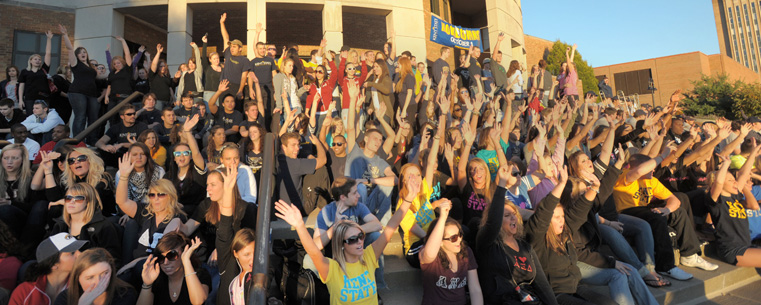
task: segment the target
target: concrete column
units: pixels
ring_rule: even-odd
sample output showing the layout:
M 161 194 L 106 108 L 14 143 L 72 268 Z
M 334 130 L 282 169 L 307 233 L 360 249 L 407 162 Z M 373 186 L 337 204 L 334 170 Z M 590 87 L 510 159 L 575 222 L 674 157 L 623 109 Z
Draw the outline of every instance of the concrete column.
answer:
M 256 1 L 247 1 L 247 36 L 246 45 L 247 57 L 250 59 L 256 58 L 255 43 L 260 42 L 266 43 L 267 39 L 266 22 L 266 1 L 260 0 Z M 261 23 L 263 28 L 266 29 L 260 34 L 258 42 L 256 38 L 256 27 L 257 23 Z
M 326 50 L 333 50 L 338 52 L 343 45 L 343 34 L 342 11 L 342 6 L 341 1 L 326 0 L 322 12 L 322 25 L 327 43 Z
M 486 11 L 490 46 L 488 48 L 493 48 L 497 40 L 498 34 L 501 32 L 505 33 L 506 38 L 500 47 L 503 55 L 502 64 L 504 65 L 512 60 L 518 60 L 527 68 L 526 57 L 523 51 L 525 47 L 523 34 L 522 15 L 520 4 L 518 0 L 486 0 Z
M 167 62 L 170 74 L 173 75 L 180 65 L 188 60 L 193 53 L 189 44 L 192 40 L 192 32 L 193 14 L 192 10 L 187 4 L 187 0 L 171 0 L 168 5 L 168 12 L 167 45 L 164 50 L 167 54 Z
M 105 50 L 110 43 L 111 51 L 112 55 L 123 55 L 122 44 L 113 37 L 118 36 L 123 36 L 124 28 L 124 15 L 114 10 L 114 6 L 110 4 L 93 6 L 76 9 L 74 35 L 72 43 L 75 48 L 81 46 L 87 49 L 89 57 L 98 61 L 99 63 L 106 64 Z M 68 59 L 65 54 L 61 61 L 63 62 Z
M 426 39 L 428 39 L 425 32 L 425 27 L 430 26 L 427 22 L 423 12 L 422 1 L 420 5 L 415 7 L 406 7 L 394 6 L 391 13 L 387 15 L 386 20 L 387 31 L 389 34 L 393 32 L 395 36 L 392 42 L 395 46 L 395 51 L 397 57 L 404 51 L 409 51 L 420 60 L 426 58 Z M 414 4 L 410 2 L 408 5 Z

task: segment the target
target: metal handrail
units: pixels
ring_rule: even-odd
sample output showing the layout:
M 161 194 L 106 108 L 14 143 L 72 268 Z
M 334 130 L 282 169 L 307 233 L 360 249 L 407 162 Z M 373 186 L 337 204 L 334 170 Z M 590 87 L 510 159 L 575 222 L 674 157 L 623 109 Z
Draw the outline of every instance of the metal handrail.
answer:
M 253 277 L 249 294 L 248 305 L 253 305 L 266 304 L 267 296 L 267 290 L 266 286 L 268 282 L 267 276 L 270 250 L 270 219 L 272 208 L 272 196 L 275 160 L 275 137 L 273 133 L 266 133 L 264 140 L 263 161 L 261 170 L 258 199 L 258 209 L 256 229 L 256 244 L 254 256 Z
M 98 128 L 111 118 L 115 114 L 117 114 L 122 107 L 127 104 L 132 102 L 134 100 L 143 96 L 143 93 L 138 91 L 133 92 L 133 93 L 118 104 L 112 109 L 107 112 L 97 120 L 89 125 L 86 129 L 77 134 L 74 138 L 78 142 L 82 141 L 85 137 Z

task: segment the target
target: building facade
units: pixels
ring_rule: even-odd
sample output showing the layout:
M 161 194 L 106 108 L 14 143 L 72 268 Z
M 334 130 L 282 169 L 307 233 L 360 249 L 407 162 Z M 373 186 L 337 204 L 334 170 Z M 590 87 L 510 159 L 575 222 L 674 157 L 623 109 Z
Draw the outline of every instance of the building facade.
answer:
M 0 39 L 10 42 L 0 47 L 0 70 L 12 64 L 25 68 L 29 55 L 45 51 L 45 31 L 49 29 L 56 34 L 53 40 L 53 69 L 67 60 L 67 51 L 61 42 L 57 27 L 59 23 L 66 25 L 75 47 L 84 46 L 92 58 L 105 63 L 105 50 L 110 45 L 112 54 L 122 54 L 121 45 L 114 37 L 123 36 L 134 53 L 140 45 L 145 45 L 149 53 L 155 55 L 157 43 L 164 45 L 166 59 L 172 72 L 191 57 L 190 41 L 201 45 L 201 37 L 208 32 L 210 51 L 222 46 L 219 18 L 222 13 L 227 13 L 226 25 L 231 39 L 240 39 L 246 46 L 246 56 L 253 58 L 253 48 L 256 42 L 256 24 L 261 23 L 265 29 L 257 41 L 275 44 L 278 56 L 286 43 L 299 43 L 300 56 L 308 56 L 310 51 L 318 46 L 323 36 L 327 41 L 327 49 L 337 51 L 345 45 L 357 50 L 380 50 L 392 32 L 397 55 L 408 50 L 421 62 L 425 58 L 429 64 L 438 58 L 440 45 L 429 40 L 432 14 L 450 23 L 463 27 L 480 28 L 485 57 L 493 46 L 488 39 L 503 31 L 507 36 L 501 47 L 504 61 L 517 60 L 526 63 L 520 0 L 497 1 L 493 0 L 227 0 L 85 0 L 69 1 L 47 0 L 0 1 Z M 450 58 L 451 65 L 461 49 Z
M 722 54 L 731 58 L 757 73 L 761 73 L 761 23 L 759 23 L 759 15 L 761 15 L 761 2 L 757 0 L 712 0 L 715 19 L 721 55 Z

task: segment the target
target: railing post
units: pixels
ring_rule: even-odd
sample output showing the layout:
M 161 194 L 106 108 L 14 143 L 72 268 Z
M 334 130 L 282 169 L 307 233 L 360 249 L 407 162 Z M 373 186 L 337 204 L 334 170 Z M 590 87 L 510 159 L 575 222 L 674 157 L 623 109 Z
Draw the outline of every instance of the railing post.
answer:
M 256 229 L 256 243 L 254 256 L 253 277 L 249 294 L 248 305 L 256 305 L 267 304 L 267 290 L 266 288 L 268 280 L 267 276 L 269 259 L 270 245 L 270 217 L 272 208 L 272 204 L 271 200 L 272 196 L 271 191 L 273 188 L 273 175 L 275 163 L 275 137 L 273 133 L 266 133 L 264 141 L 264 148 L 263 165 L 261 169 L 258 199 L 258 209 Z
M 118 104 L 117 106 L 110 110 L 93 123 L 90 123 L 88 127 L 73 138 L 77 140 L 77 142 L 81 142 L 86 136 L 102 125 L 108 120 L 115 114 L 118 113 L 121 108 L 128 103 L 130 103 L 137 98 L 143 96 L 143 93 L 136 91 L 129 96 Z

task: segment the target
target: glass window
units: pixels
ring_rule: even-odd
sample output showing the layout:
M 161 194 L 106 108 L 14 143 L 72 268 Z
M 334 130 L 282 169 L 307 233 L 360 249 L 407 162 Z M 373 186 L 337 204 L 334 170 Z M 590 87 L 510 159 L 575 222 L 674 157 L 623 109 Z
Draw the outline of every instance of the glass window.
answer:
M 439 0 L 432 0 L 430 1 L 431 9 L 431 13 L 438 15 L 440 15 L 439 4 Z
M 47 39 L 45 33 L 40 33 L 16 30 L 14 33 L 14 38 L 12 58 L 12 62 L 21 69 L 25 69 L 28 65 L 28 60 L 31 55 L 38 54 L 44 57 Z M 51 57 L 49 74 L 55 74 L 60 63 L 61 56 L 60 52 L 61 48 L 61 36 L 55 33 L 51 41 Z
M 445 20 L 451 23 L 450 16 L 450 7 L 449 0 L 443 0 L 443 8 L 442 6 L 443 11 L 443 15 Z

